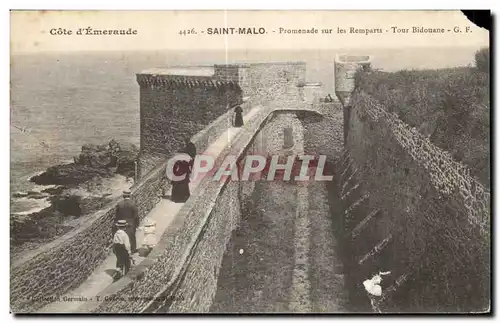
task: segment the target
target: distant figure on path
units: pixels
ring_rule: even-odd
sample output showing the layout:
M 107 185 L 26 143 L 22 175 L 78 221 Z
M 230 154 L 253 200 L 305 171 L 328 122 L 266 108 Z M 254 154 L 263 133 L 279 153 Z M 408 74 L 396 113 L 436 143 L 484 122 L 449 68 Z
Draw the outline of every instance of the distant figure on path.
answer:
M 192 171 L 193 163 L 193 159 L 187 152 L 187 147 L 180 150 L 178 156 L 183 156 L 185 160 L 177 160 L 173 167 L 173 174 L 176 176 L 184 176 L 183 180 L 172 180 L 172 191 L 171 200 L 176 203 L 183 203 L 187 201 L 190 196 L 190 188 L 189 190 L 190 176 Z
M 240 105 L 237 105 L 234 110 L 235 114 L 234 123 L 234 127 L 242 127 L 244 123 L 242 113 L 243 111 Z
M 136 231 L 140 221 L 138 213 L 138 209 L 133 200 L 130 199 L 132 193 L 128 190 L 123 192 L 123 196 L 124 200 L 120 201 L 117 206 L 117 210 L 115 218 L 116 222 L 123 220 L 127 221 L 128 225 L 126 231 L 129 237 L 131 248 L 131 253 L 135 253 L 137 251 L 136 240 Z
M 116 266 L 116 270 L 121 276 L 126 275 L 130 268 L 131 264 L 131 247 L 129 237 L 125 231 L 128 226 L 127 220 L 120 220 L 115 223 L 117 229 L 114 235 L 113 240 L 113 251 L 117 258 Z
M 187 139 L 185 145 L 185 152 L 193 159 L 195 159 L 196 155 L 197 152 L 196 147 L 189 139 Z

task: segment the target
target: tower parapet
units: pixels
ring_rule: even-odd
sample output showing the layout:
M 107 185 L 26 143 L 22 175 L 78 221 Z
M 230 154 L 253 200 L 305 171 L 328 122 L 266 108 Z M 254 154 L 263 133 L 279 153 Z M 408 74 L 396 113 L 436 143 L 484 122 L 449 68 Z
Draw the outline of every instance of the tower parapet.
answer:
M 366 70 L 370 69 L 372 57 L 367 55 L 355 55 L 339 54 L 335 56 L 334 66 L 335 84 L 335 93 L 343 106 L 344 132 L 344 145 L 347 139 L 349 121 L 351 112 L 351 102 L 352 94 L 355 88 L 355 75 L 358 69 L 362 69 Z
M 181 88 L 185 87 L 190 88 L 196 87 L 217 88 L 223 86 L 237 86 L 238 82 L 238 78 L 234 79 L 220 75 L 220 71 L 217 76 L 215 67 L 203 66 L 201 67 L 189 67 L 177 68 L 155 69 L 146 70 L 141 73 L 137 74 L 137 81 L 142 89 L 143 87 L 156 88 Z
M 357 55 L 359 56 L 343 54 L 339 54 L 335 56 L 335 93 L 343 106 L 349 106 L 352 93 L 355 87 L 355 74 L 358 69 L 370 69 L 372 57 L 367 55 Z

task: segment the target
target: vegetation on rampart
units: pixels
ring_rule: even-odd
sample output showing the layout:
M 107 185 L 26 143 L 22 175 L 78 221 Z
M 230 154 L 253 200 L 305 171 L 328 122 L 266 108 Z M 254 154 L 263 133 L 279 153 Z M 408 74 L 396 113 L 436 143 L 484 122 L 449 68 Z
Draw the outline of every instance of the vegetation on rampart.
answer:
M 417 129 L 437 146 L 451 153 L 455 160 L 462 162 L 471 169 L 471 175 L 477 178 L 484 186 L 489 188 L 490 178 L 490 99 L 489 48 L 478 50 L 475 56 L 475 66 L 432 70 L 404 70 L 392 73 L 378 71 L 368 72 L 358 72 L 357 77 L 357 86 L 377 100 L 390 112 L 396 113 L 404 122 Z

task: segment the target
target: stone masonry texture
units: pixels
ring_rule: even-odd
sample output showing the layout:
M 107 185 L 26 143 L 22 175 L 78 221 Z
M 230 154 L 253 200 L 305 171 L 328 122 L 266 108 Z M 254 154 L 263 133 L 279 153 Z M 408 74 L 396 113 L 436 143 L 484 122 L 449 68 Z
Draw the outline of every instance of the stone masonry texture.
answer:
M 374 210 L 381 210 L 382 215 L 370 224 L 373 230 L 365 229 L 360 239 L 372 241 L 372 247 L 392 232 L 395 240 L 386 251 L 390 254 L 392 269 L 409 270 L 419 281 L 425 281 L 427 295 L 442 295 L 446 286 L 460 289 L 463 297 L 454 301 L 444 300 L 438 305 L 449 310 L 484 310 L 486 305 L 480 301 L 488 299 L 490 266 L 489 259 L 489 234 L 490 194 L 477 180 L 470 176 L 466 167 L 453 160 L 449 154 L 435 146 L 415 129 L 410 127 L 384 109 L 363 92 L 354 92 L 346 149 L 348 156 L 346 164 L 351 164 L 342 184 L 352 187 L 360 187 L 350 197 L 349 216 L 356 217 L 358 222 Z M 436 305 L 422 302 L 421 307 L 431 309 Z M 362 206 L 353 208 L 352 204 L 360 201 Z M 462 241 L 471 241 L 466 245 L 458 246 Z M 464 286 L 456 284 L 464 280 Z M 346 182 L 350 175 L 355 178 Z M 361 254 L 370 251 L 365 248 Z M 392 270 L 386 267 L 381 270 Z
M 329 162 L 332 162 L 339 159 L 342 153 L 343 143 L 343 117 L 342 108 L 339 103 L 335 104 L 319 103 L 313 108 L 321 114 L 323 118 L 308 118 L 303 121 L 304 129 L 305 153 L 311 155 L 326 155 Z
M 156 162 L 158 154 L 168 157 L 184 146 L 185 140 L 190 138 L 226 112 L 234 105 L 242 102 L 241 91 L 236 82 L 216 81 L 206 77 L 185 77 L 181 79 L 168 75 L 149 75 L 139 74 L 136 79 L 140 85 L 140 154 L 139 167 L 141 176 L 147 173 Z

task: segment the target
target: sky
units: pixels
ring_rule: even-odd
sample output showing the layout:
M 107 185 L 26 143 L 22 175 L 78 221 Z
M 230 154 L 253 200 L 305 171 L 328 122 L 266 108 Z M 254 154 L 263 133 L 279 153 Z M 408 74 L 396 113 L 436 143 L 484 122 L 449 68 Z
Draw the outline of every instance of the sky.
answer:
M 155 50 L 271 50 L 304 49 L 320 49 L 386 47 L 472 46 L 477 47 L 488 46 L 489 34 L 487 30 L 475 26 L 459 11 L 257 11 L 208 11 L 11 11 L 11 53 L 32 53 L 52 51 Z M 220 28 L 223 27 L 265 28 L 267 35 L 207 35 L 207 28 Z M 122 36 L 75 35 L 78 29 L 88 27 L 95 29 L 128 29 L 137 30 L 137 35 Z M 451 31 L 455 27 L 461 28 L 461 33 L 447 32 L 443 34 L 393 33 L 391 27 L 410 28 L 414 26 L 428 28 L 443 28 Z M 280 28 L 289 29 L 318 29 L 319 34 L 279 34 Z M 383 30 L 383 34 L 348 34 L 351 27 L 359 29 L 379 28 Z M 52 28 L 61 28 L 72 31 L 73 35 L 50 35 Z M 180 35 L 179 31 L 195 29 L 198 35 Z M 321 34 L 322 29 L 332 29 L 332 34 Z M 348 32 L 344 34 L 337 33 L 337 28 L 343 28 Z M 464 32 L 468 26 L 471 32 Z

